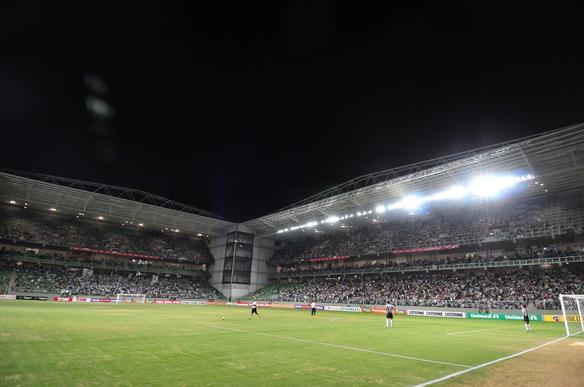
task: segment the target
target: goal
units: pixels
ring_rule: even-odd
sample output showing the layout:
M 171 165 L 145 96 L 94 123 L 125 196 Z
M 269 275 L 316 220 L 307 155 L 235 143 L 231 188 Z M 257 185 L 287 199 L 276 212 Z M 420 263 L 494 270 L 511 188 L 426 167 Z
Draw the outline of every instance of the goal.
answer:
M 145 294 L 117 294 L 116 303 L 144 303 L 146 302 L 146 298 Z
M 560 295 L 560 300 L 567 336 L 584 336 L 584 321 L 583 317 L 584 307 L 584 295 Z

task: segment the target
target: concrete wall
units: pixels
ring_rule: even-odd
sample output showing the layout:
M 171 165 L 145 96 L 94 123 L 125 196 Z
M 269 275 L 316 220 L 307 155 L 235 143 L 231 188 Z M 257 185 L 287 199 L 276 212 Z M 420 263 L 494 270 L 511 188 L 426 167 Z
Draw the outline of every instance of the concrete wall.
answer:
M 250 280 L 250 284 L 223 284 L 222 281 L 226 249 L 227 234 L 235 230 L 235 226 L 224 235 L 212 239 L 209 247 L 215 261 L 210 270 L 211 278 L 209 282 L 227 298 L 231 297 L 234 300 L 242 297 L 268 284 L 268 270 L 267 261 L 273 256 L 275 247 L 275 240 L 268 238 L 259 238 L 254 235 L 254 240 L 252 254 L 252 263 Z M 254 234 L 252 230 L 245 226 L 239 225 L 236 231 Z

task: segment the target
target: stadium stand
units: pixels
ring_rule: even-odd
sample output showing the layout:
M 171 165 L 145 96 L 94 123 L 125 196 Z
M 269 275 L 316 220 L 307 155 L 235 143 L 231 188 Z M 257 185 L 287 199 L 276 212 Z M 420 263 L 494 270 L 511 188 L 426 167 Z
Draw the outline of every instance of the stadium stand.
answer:
M 6 268 L 2 267 L 0 267 L 0 294 L 4 294 L 8 286 L 12 273 L 12 271 Z
M 564 235 L 569 233 L 577 235 L 584 233 L 584 204 L 581 196 L 514 203 L 492 204 L 474 208 L 470 211 L 465 210 L 444 212 L 433 211 L 432 215 L 424 214 L 414 217 L 389 221 L 383 218 L 371 225 L 371 220 L 377 220 L 375 216 L 369 216 L 369 224 L 361 227 L 346 226 L 333 233 L 328 233 L 283 242 L 280 249 L 274 254 L 273 264 L 287 264 L 297 262 L 305 258 L 322 257 L 367 255 L 389 253 L 394 250 L 455 245 L 472 245 L 505 241 L 513 241 Z
M 584 257 L 584 245 L 562 247 L 548 246 L 543 248 L 536 246 L 531 246 L 524 248 L 518 248 L 503 255 L 495 255 L 485 256 L 475 253 L 467 253 L 460 256 L 448 256 L 444 258 L 435 257 L 431 259 L 413 257 L 408 261 L 397 261 L 389 259 L 383 259 L 381 263 L 379 260 L 337 261 L 343 263 L 328 263 L 312 264 L 308 263 L 288 266 L 281 271 L 282 275 L 289 277 L 308 275 L 325 275 L 329 273 L 341 274 L 364 273 L 391 271 L 398 271 L 402 269 L 420 268 L 420 270 L 432 270 L 439 269 L 445 265 L 482 264 L 498 262 L 502 264 L 516 262 L 525 262 L 532 259 L 545 258 L 577 258 Z
M 119 293 L 145 294 L 148 298 L 199 299 L 216 299 L 224 297 L 208 283 L 208 267 L 213 260 L 204 238 L 188 236 L 165 230 L 146 230 L 130 223 L 115 224 L 86 219 L 81 215 L 74 217 L 51 213 L 47 214 L 26 209 L 0 205 L 0 259 L 2 266 L 0 273 L 0 293 L 33 294 L 37 295 L 56 294 L 66 291 L 73 295 L 98 296 L 114 296 Z M 13 271 L 16 275 L 13 287 L 8 287 Z
M 450 273 L 376 274 L 341 276 L 328 276 L 299 279 L 284 284 L 268 286 L 249 296 L 260 300 L 306 302 L 312 300 L 328 303 L 369 304 L 383 304 L 389 297 L 399 305 L 435 307 L 476 307 L 478 303 L 483 303 L 491 308 L 504 309 L 517 309 L 522 303 L 527 303 L 538 309 L 556 309 L 559 294 L 581 294 L 584 290 L 584 280 L 582 275 L 566 270 L 515 270 L 513 271 L 501 271 Z
M 113 225 L 109 223 L 87 220 L 79 216 L 75 218 L 67 217 L 56 214 L 42 214 L 28 210 L 16 209 L 4 205 L 1 209 L 3 215 L 0 219 L 0 239 L 63 247 L 76 247 L 105 250 L 122 253 L 134 253 L 155 256 L 168 261 L 185 261 L 203 264 L 208 264 L 212 262 L 212 257 L 203 238 L 186 236 L 166 230 L 159 232 L 141 229 L 138 225 L 127 223 Z
M 140 273 L 123 274 L 112 272 L 100 272 L 87 269 L 76 268 L 54 267 L 21 264 L 16 267 L 16 282 L 14 291 L 20 294 L 58 294 L 64 291 L 69 291 L 71 295 L 98 296 L 114 296 L 119 293 L 145 294 L 148 298 L 212 299 L 223 297 L 204 280 L 171 276 L 144 275 Z

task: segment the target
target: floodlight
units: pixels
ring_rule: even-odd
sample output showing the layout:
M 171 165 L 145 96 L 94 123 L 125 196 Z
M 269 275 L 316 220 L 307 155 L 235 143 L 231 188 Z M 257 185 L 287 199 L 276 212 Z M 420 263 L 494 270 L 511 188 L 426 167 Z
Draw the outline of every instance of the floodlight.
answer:
M 378 205 L 375 209 L 376 213 L 380 214 L 384 213 L 386 209 L 384 205 Z
M 401 206 L 400 202 L 396 202 L 398 203 L 394 203 L 390 205 L 387 205 L 387 210 L 392 210 L 396 209 L 401 208 Z
M 409 210 L 418 209 L 422 203 L 426 201 L 425 198 L 418 197 L 414 195 L 411 195 L 406 197 L 400 201 L 400 207 Z
M 493 197 L 497 195 L 502 191 L 512 186 L 517 183 L 518 179 L 511 176 L 482 176 L 474 179 L 471 183 L 469 188 L 471 192 L 477 196 L 482 197 Z
M 16 201 L 12 200 L 10 200 L 9 203 L 13 205 L 17 204 L 16 203 Z
M 58 211 L 57 210 L 56 208 L 49 208 L 49 211 L 54 212 Z
M 332 224 L 337 222 L 341 219 L 337 216 L 331 216 L 325 220 L 327 221 L 325 222 Z
M 439 192 L 431 196 L 431 200 L 435 201 L 449 199 L 459 199 L 463 197 L 468 194 L 469 190 L 466 188 L 459 186 L 453 186 L 445 191 Z

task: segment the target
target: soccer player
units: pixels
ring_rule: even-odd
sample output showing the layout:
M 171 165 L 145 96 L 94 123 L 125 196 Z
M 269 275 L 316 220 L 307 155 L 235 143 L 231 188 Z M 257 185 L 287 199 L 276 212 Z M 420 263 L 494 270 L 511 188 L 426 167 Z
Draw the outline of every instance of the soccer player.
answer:
M 251 319 L 254 314 L 258 316 L 258 319 L 260 316 L 257 311 L 257 302 L 254 300 L 252 303 L 251 313 L 250 314 L 249 319 Z
M 529 316 L 527 311 L 525 305 L 521 305 L 521 310 L 523 318 L 526 331 L 531 331 Z
M 393 313 L 395 309 L 395 306 L 391 304 L 389 300 L 387 300 L 386 307 L 386 328 L 393 328 Z
M 311 316 L 315 316 L 316 314 L 316 303 L 313 301 L 311 304 Z

